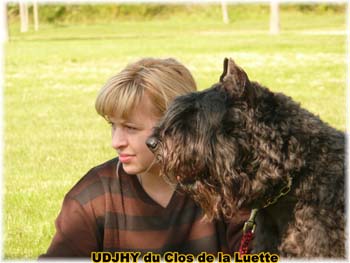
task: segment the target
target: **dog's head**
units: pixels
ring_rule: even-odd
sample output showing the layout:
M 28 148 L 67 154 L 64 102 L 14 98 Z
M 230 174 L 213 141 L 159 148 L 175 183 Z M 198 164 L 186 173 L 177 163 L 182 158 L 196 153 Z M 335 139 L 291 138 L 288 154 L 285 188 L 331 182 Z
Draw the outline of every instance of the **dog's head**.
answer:
M 206 90 L 177 97 L 171 105 L 146 143 L 162 165 L 162 175 L 188 193 L 200 204 L 209 218 L 221 215 L 228 217 L 233 217 L 239 208 L 251 206 L 255 201 L 268 192 L 268 188 L 285 182 L 279 168 L 268 163 L 264 164 L 261 150 L 267 147 L 261 142 L 256 142 L 256 132 L 260 132 L 254 121 L 254 109 L 257 99 L 257 92 L 252 86 L 246 73 L 230 59 L 225 59 L 223 73 L 220 78 L 220 82 Z M 279 159 L 278 154 L 274 153 L 274 149 L 270 149 L 272 155 Z

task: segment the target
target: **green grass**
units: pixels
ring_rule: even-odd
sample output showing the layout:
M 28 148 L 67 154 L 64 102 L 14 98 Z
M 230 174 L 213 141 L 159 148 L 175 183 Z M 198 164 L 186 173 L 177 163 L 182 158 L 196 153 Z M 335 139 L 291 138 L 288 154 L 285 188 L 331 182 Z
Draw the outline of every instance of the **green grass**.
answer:
M 5 45 L 4 130 L 4 193 L 3 222 L 4 258 L 9 259 L 32 259 L 45 252 L 54 233 L 54 221 L 59 212 L 64 194 L 92 167 L 116 155 L 110 146 L 110 132 L 107 124 L 95 113 L 94 102 L 97 92 L 107 79 L 120 70 L 128 63 L 145 56 L 160 57 L 175 57 L 190 68 L 201 90 L 217 81 L 221 73 L 223 57 L 231 57 L 246 70 L 250 78 L 274 90 L 283 92 L 291 96 L 303 106 L 337 128 L 345 131 L 345 84 L 346 80 L 345 41 L 345 14 L 332 12 L 302 13 L 295 10 L 282 10 L 281 17 L 282 33 L 274 37 L 268 34 L 268 12 L 241 12 L 236 17 L 232 17 L 229 26 L 221 23 L 220 8 L 208 10 L 203 7 L 203 14 L 173 15 L 169 18 L 161 18 L 144 21 L 138 19 L 134 21 L 125 19 L 112 23 L 40 25 L 40 31 L 19 34 L 19 24 L 10 24 L 11 40 Z

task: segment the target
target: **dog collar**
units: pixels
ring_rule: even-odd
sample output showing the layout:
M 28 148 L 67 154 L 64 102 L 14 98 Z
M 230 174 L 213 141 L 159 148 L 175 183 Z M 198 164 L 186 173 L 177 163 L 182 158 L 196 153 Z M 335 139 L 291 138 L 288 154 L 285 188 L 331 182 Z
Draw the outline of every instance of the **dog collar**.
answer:
M 258 209 L 256 208 L 254 209 L 252 209 L 249 219 L 245 222 L 243 229 L 243 233 L 248 233 L 246 232 L 251 231 L 253 234 L 255 231 L 256 225 L 255 221 L 256 215 L 258 211 Z
M 240 255 L 243 255 L 248 253 L 249 249 L 249 245 L 253 237 L 253 235 L 255 231 L 256 225 L 255 220 L 258 209 L 256 208 L 254 209 L 252 209 L 249 219 L 245 222 L 243 229 L 243 234 L 239 250 Z
M 243 234 L 240 245 L 239 252 L 242 255 L 247 254 L 249 249 L 249 245 L 253 237 L 256 227 L 256 223 L 255 221 L 257 213 L 259 210 L 259 208 L 252 208 L 251 213 L 249 218 L 245 223 L 243 227 Z M 292 183 L 292 179 L 290 179 L 287 184 L 287 185 L 283 187 L 278 195 L 274 197 L 267 200 L 267 202 L 260 208 L 265 208 L 277 202 L 280 198 L 284 196 L 290 192 Z

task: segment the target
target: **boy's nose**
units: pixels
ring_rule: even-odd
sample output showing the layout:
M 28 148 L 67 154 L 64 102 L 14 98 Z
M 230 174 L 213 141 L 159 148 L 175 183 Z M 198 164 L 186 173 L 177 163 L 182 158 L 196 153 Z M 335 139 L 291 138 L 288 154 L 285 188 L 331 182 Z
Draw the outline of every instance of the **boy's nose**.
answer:
M 122 129 L 118 129 L 117 127 L 112 133 L 112 147 L 117 150 L 123 147 L 127 146 L 127 141 L 123 133 Z

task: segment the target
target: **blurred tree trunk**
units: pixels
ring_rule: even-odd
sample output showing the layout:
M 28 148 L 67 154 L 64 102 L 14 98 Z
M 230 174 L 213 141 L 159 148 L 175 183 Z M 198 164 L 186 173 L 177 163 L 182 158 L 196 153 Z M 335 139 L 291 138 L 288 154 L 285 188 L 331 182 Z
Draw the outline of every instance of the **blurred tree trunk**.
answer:
M 26 2 L 20 2 L 19 4 L 20 12 L 21 30 L 21 32 L 27 32 L 28 30 L 28 6 Z
M 222 0 L 221 3 L 222 8 L 223 22 L 226 24 L 230 23 L 229 22 L 229 18 L 228 13 L 227 4 L 225 0 Z
M 35 0 L 33 4 L 33 13 L 34 23 L 34 27 L 35 31 L 38 31 L 39 27 L 39 23 L 38 8 L 38 4 L 36 0 Z
M 279 4 L 278 1 L 274 0 L 272 0 L 270 3 L 270 33 L 273 34 L 279 34 L 280 28 L 279 8 Z
M 7 5 L 6 1 L 2 2 L 1 7 L 2 10 L 1 11 L 3 14 L 3 20 L 1 22 L 2 26 L 4 29 L 2 33 L 1 40 L 5 41 L 4 42 L 8 41 L 9 37 L 8 22 Z

